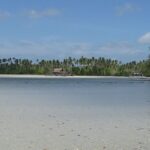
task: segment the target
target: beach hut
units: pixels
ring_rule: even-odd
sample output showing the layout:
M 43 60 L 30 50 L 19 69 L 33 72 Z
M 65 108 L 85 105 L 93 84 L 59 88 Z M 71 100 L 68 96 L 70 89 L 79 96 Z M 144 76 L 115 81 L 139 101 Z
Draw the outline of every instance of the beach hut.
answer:
M 143 76 L 143 74 L 138 72 L 133 72 L 132 75 L 133 76 L 137 77 L 138 76 Z
M 65 73 L 63 69 L 64 68 L 54 68 L 53 73 L 55 75 L 64 75 Z

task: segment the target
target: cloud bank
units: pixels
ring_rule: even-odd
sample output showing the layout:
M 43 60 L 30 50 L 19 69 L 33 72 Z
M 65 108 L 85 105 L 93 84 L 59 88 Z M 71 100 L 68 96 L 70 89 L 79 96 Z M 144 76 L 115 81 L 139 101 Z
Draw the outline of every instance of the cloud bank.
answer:
M 150 32 L 149 32 L 147 33 L 146 33 L 140 37 L 138 41 L 140 42 L 138 43 L 145 44 L 150 44 Z
M 144 55 L 144 51 L 138 49 L 134 46 L 126 42 L 111 43 L 101 44 L 90 43 L 80 42 L 75 42 L 56 40 L 42 40 L 37 41 L 19 40 L 21 41 L 0 43 L 0 55 L 4 57 L 11 57 L 13 56 L 18 57 L 23 56 L 29 58 L 55 58 L 62 59 L 70 56 L 75 57 L 79 57 L 83 56 L 90 57 L 94 56 L 95 57 L 104 57 L 129 61 L 130 60 L 136 59 L 135 57 L 139 56 Z

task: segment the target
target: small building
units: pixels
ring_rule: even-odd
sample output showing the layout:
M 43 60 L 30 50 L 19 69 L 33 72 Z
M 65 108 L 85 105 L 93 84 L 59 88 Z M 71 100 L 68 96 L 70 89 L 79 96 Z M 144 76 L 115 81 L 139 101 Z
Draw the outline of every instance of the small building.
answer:
M 66 74 L 64 70 L 62 69 L 64 68 L 54 68 L 53 73 L 53 74 L 57 76 L 58 75 L 65 75 Z
M 143 76 L 143 74 L 141 73 L 135 72 L 131 75 L 134 76 Z

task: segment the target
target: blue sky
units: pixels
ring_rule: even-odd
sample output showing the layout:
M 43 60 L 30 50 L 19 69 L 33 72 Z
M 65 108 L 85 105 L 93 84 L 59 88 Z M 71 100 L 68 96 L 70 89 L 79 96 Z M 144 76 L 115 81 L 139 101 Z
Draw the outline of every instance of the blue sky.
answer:
M 14 57 L 25 58 L 23 57 L 34 59 L 38 58 L 40 59 L 44 58 L 48 59 L 57 58 L 65 58 L 69 56 L 78 57 L 82 56 L 93 57 L 91 56 L 100 57 L 104 57 L 122 60 L 123 61 L 138 60 L 146 58 L 150 52 L 148 48 L 150 44 L 150 21 L 149 17 L 150 11 L 149 7 L 150 5 L 150 0 L 0 0 L 0 57 Z

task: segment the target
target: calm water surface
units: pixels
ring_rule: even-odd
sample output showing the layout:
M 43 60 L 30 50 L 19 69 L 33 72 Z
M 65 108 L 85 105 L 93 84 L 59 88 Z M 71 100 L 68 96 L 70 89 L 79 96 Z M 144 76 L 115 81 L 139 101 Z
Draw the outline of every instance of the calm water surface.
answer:
M 0 101 L 6 100 L 7 104 L 21 104 L 21 103 L 29 105 L 48 105 L 52 106 L 53 105 L 58 106 L 56 105 L 75 106 L 94 106 L 98 107 L 105 106 L 116 106 L 114 107 L 122 106 L 126 107 L 127 106 L 132 107 L 130 106 L 137 107 L 149 107 L 150 95 L 150 81 L 143 80 L 123 79 L 0 79 Z

